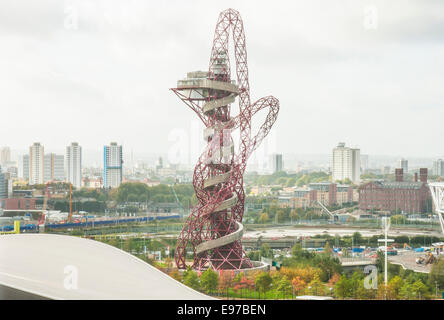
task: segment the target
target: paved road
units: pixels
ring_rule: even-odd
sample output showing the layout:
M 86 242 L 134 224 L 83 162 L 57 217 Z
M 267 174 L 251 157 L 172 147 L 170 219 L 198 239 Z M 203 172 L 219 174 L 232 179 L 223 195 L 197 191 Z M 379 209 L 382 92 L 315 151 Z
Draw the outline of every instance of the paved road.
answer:
M 260 236 L 268 238 L 271 237 L 286 237 L 309 236 L 314 236 L 320 234 L 324 234 L 344 236 L 345 235 L 351 236 L 353 233 L 357 232 L 361 233 L 363 237 L 370 237 L 374 235 L 382 235 L 383 233 L 382 229 L 372 228 L 346 228 L 348 227 L 340 228 L 318 227 L 313 228 L 295 227 L 296 228 L 288 227 L 279 227 L 275 228 L 269 228 L 264 230 L 248 231 L 244 232 L 244 238 L 257 238 Z M 436 236 L 441 237 L 442 233 L 431 231 L 426 231 L 411 229 L 412 230 L 402 229 L 392 229 L 388 232 L 390 237 L 403 236 L 405 235 L 410 236 L 424 235 L 429 236 Z
M 388 257 L 388 261 L 392 263 L 401 265 L 404 269 L 407 269 L 417 271 L 415 272 L 429 273 L 431 269 L 431 265 L 426 265 L 416 264 L 416 258 L 418 258 L 425 255 L 424 254 L 424 253 L 413 252 L 409 251 L 401 252 L 398 251 L 398 255 L 394 256 L 390 256 Z

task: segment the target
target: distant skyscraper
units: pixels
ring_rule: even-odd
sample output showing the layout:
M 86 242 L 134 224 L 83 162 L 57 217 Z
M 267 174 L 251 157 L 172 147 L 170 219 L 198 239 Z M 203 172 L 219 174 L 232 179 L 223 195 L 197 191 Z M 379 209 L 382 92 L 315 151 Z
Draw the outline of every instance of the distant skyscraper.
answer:
M 283 171 L 283 167 L 282 154 L 272 154 L 270 157 L 272 174 L 273 173 Z
M 10 148 L 8 147 L 3 147 L 1 148 L 0 149 L 0 165 L 2 166 L 6 166 L 8 162 L 10 162 L 11 161 L 10 156 Z
M 158 171 L 163 168 L 163 161 L 162 157 L 159 157 L 156 165 L 156 171 Z
M 44 147 L 39 143 L 35 143 L 30 147 L 29 156 L 29 185 L 38 184 L 44 184 Z
M 408 160 L 401 158 L 398 162 L 398 168 L 402 168 L 404 174 L 408 173 Z
M 71 145 L 66 147 L 66 164 L 65 168 L 66 170 L 66 178 L 68 182 L 69 182 L 78 189 L 81 188 L 82 180 L 82 149 L 77 142 L 73 142 Z
M 29 154 L 27 155 L 23 155 L 22 160 L 22 162 L 20 167 L 21 173 L 20 171 L 19 176 L 25 180 L 29 180 Z
M 117 145 L 117 143 L 113 142 L 108 146 L 104 146 L 104 160 L 103 183 L 105 188 L 113 188 L 117 187 L 121 184 L 122 180 L 122 167 L 123 159 L 122 150 L 122 146 Z
M 433 166 L 433 174 L 436 175 L 440 176 L 444 176 L 444 161 L 441 159 L 436 160 L 438 161 L 434 161 Z
M 381 170 L 381 173 L 384 174 L 390 174 L 391 172 L 391 167 L 389 166 L 383 166 Z
M 349 179 L 354 183 L 360 183 L 360 149 L 354 148 L 345 147 L 345 143 L 339 143 L 337 147 L 333 149 L 332 166 L 333 181 Z
M 361 169 L 362 173 L 366 172 L 369 168 L 369 156 L 367 155 L 362 154 L 361 157 Z
M 65 179 L 64 164 L 64 156 L 62 155 L 57 155 L 53 153 L 49 153 L 44 155 L 44 182 L 53 181 L 64 181 Z

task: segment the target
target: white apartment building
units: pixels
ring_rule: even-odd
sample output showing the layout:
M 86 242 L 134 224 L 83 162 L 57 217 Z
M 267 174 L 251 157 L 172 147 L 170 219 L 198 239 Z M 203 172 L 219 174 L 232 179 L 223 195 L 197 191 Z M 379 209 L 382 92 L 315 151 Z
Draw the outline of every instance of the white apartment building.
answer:
M 122 146 L 117 145 L 117 143 L 113 142 L 108 146 L 104 146 L 104 163 L 103 180 L 103 184 L 105 188 L 113 188 L 117 187 L 121 184 L 122 180 L 122 165 L 123 161 L 122 150 Z
M 361 154 L 361 169 L 364 174 L 369 168 L 369 155 L 367 155 Z
M 21 159 L 21 163 L 19 165 L 19 170 L 18 175 L 19 177 L 29 181 L 29 154 L 25 155 L 23 155 Z
M 49 153 L 44 155 L 44 181 L 45 183 L 49 181 L 64 181 L 65 179 L 64 160 L 64 156 L 62 155 L 57 155 L 53 153 Z
M 443 177 L 444 175 L 444 161 L 441 159 L 436 160 L 438 161 L 434 161 L 433 166 L 433 174 L 436 175 Z
M 0 148 L 0 165 L 2 166 L 6 166 L 11 160 L 10 148 L 8 147 L 4 147 Z
M 408 160 L 402 158 L 398 161 L 398 165 L 397 168 L 402 168 L 404 174 L 408 173 Z
M 65 173 L 67 182 L 69 182 L 79 190 L 82 186 L 82 148 L 77 142 L 73 142 L 71 145 L 66 147 L 66 164 L 65 168 L 67 173 Z
M 283 171 L 283 167 L 282 154 L 272 154 L 270 157 L 270 168 L 272 173 Z
M 28 180 L 30 185 L 37 184 L 44 184 L 44 147 L 40 143 L 36 142 L 29 149 L 29 176 Z
M 333 149 L 332 164 L 333 182 L 340 180 L 349 179 L 354 183 L 360 183 L 360 149 L 346 147 L 344 143 L 339 143 L 337 147 Z

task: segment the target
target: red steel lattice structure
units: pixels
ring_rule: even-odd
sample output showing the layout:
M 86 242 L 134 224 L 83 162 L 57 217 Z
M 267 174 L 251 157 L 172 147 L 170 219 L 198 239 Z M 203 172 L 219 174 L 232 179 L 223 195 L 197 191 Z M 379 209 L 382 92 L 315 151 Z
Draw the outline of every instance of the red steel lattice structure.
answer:
M 243 229 L 242 221 L 245 196 L 243 186 L 243 176 L 248 158 L 269 132 L 277 117 L 279 109 L 279 101 L 272 96 L 267 96 L 251 104 L 247 60 L 246 45 L 243 24 L 239 13 L 231 8 L 220 13 L 215 32 L 208 72 L 189 72 L 185 80 L 179 80 L 177 88 L 173 88 L 174 93 L 196 113 L 205 125 L 204 136 L 207 146 L 199 158 L 193 174 L 193 184 L 198 203 L 192 210 L 179 236 L 175 256 L 177 267 L 184 270 L 187 250 L 192 250 L 194 255 L 193 269 L 200 270 L 211 268 L 218 270 L 252 268 L 253 264 L 246 255 L 241 244 Z M 253 137 L 251 131 L 251 119 L 257 112 L 269 108 L 265 121 Z M 232 80 L 228 50 L 230 33 L 233 35 L 237 82 Z M 231 132 L 240 129 L 240 137 L 238 153 L 234 153 L 234 143 Z M 230 115 L 231 105 L 238 95 L 239 101 L 239 113 L 235 116 Z

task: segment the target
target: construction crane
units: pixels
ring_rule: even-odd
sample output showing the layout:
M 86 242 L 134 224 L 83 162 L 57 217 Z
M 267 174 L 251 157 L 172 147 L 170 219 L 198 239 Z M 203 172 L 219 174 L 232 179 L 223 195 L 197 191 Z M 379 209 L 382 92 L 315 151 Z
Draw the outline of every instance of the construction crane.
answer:
M 45 225 L 47 213 L 47 206 L 49 195 L 49 186 L 50 182 L 47 182 L 44 194 L 44 199 L 43 203 L 41 216 L 38 222 L 38 227 L 43 230 Z
M 185 214 L 185 210 L 182 205 L 178 198 L 174 188 L 172 184 L 171 186 L 171 190 L 172 188 L 177 204 L 179 205 L 182 210 L 182 217 Z
M 317 203 L 321 208 L 322 210 L 328 214 L 333 222 L 337 221 L 338 219 L 337 215 L 332 213 L 333 212 L 331 212 L 319 201 L 317 201 Z

